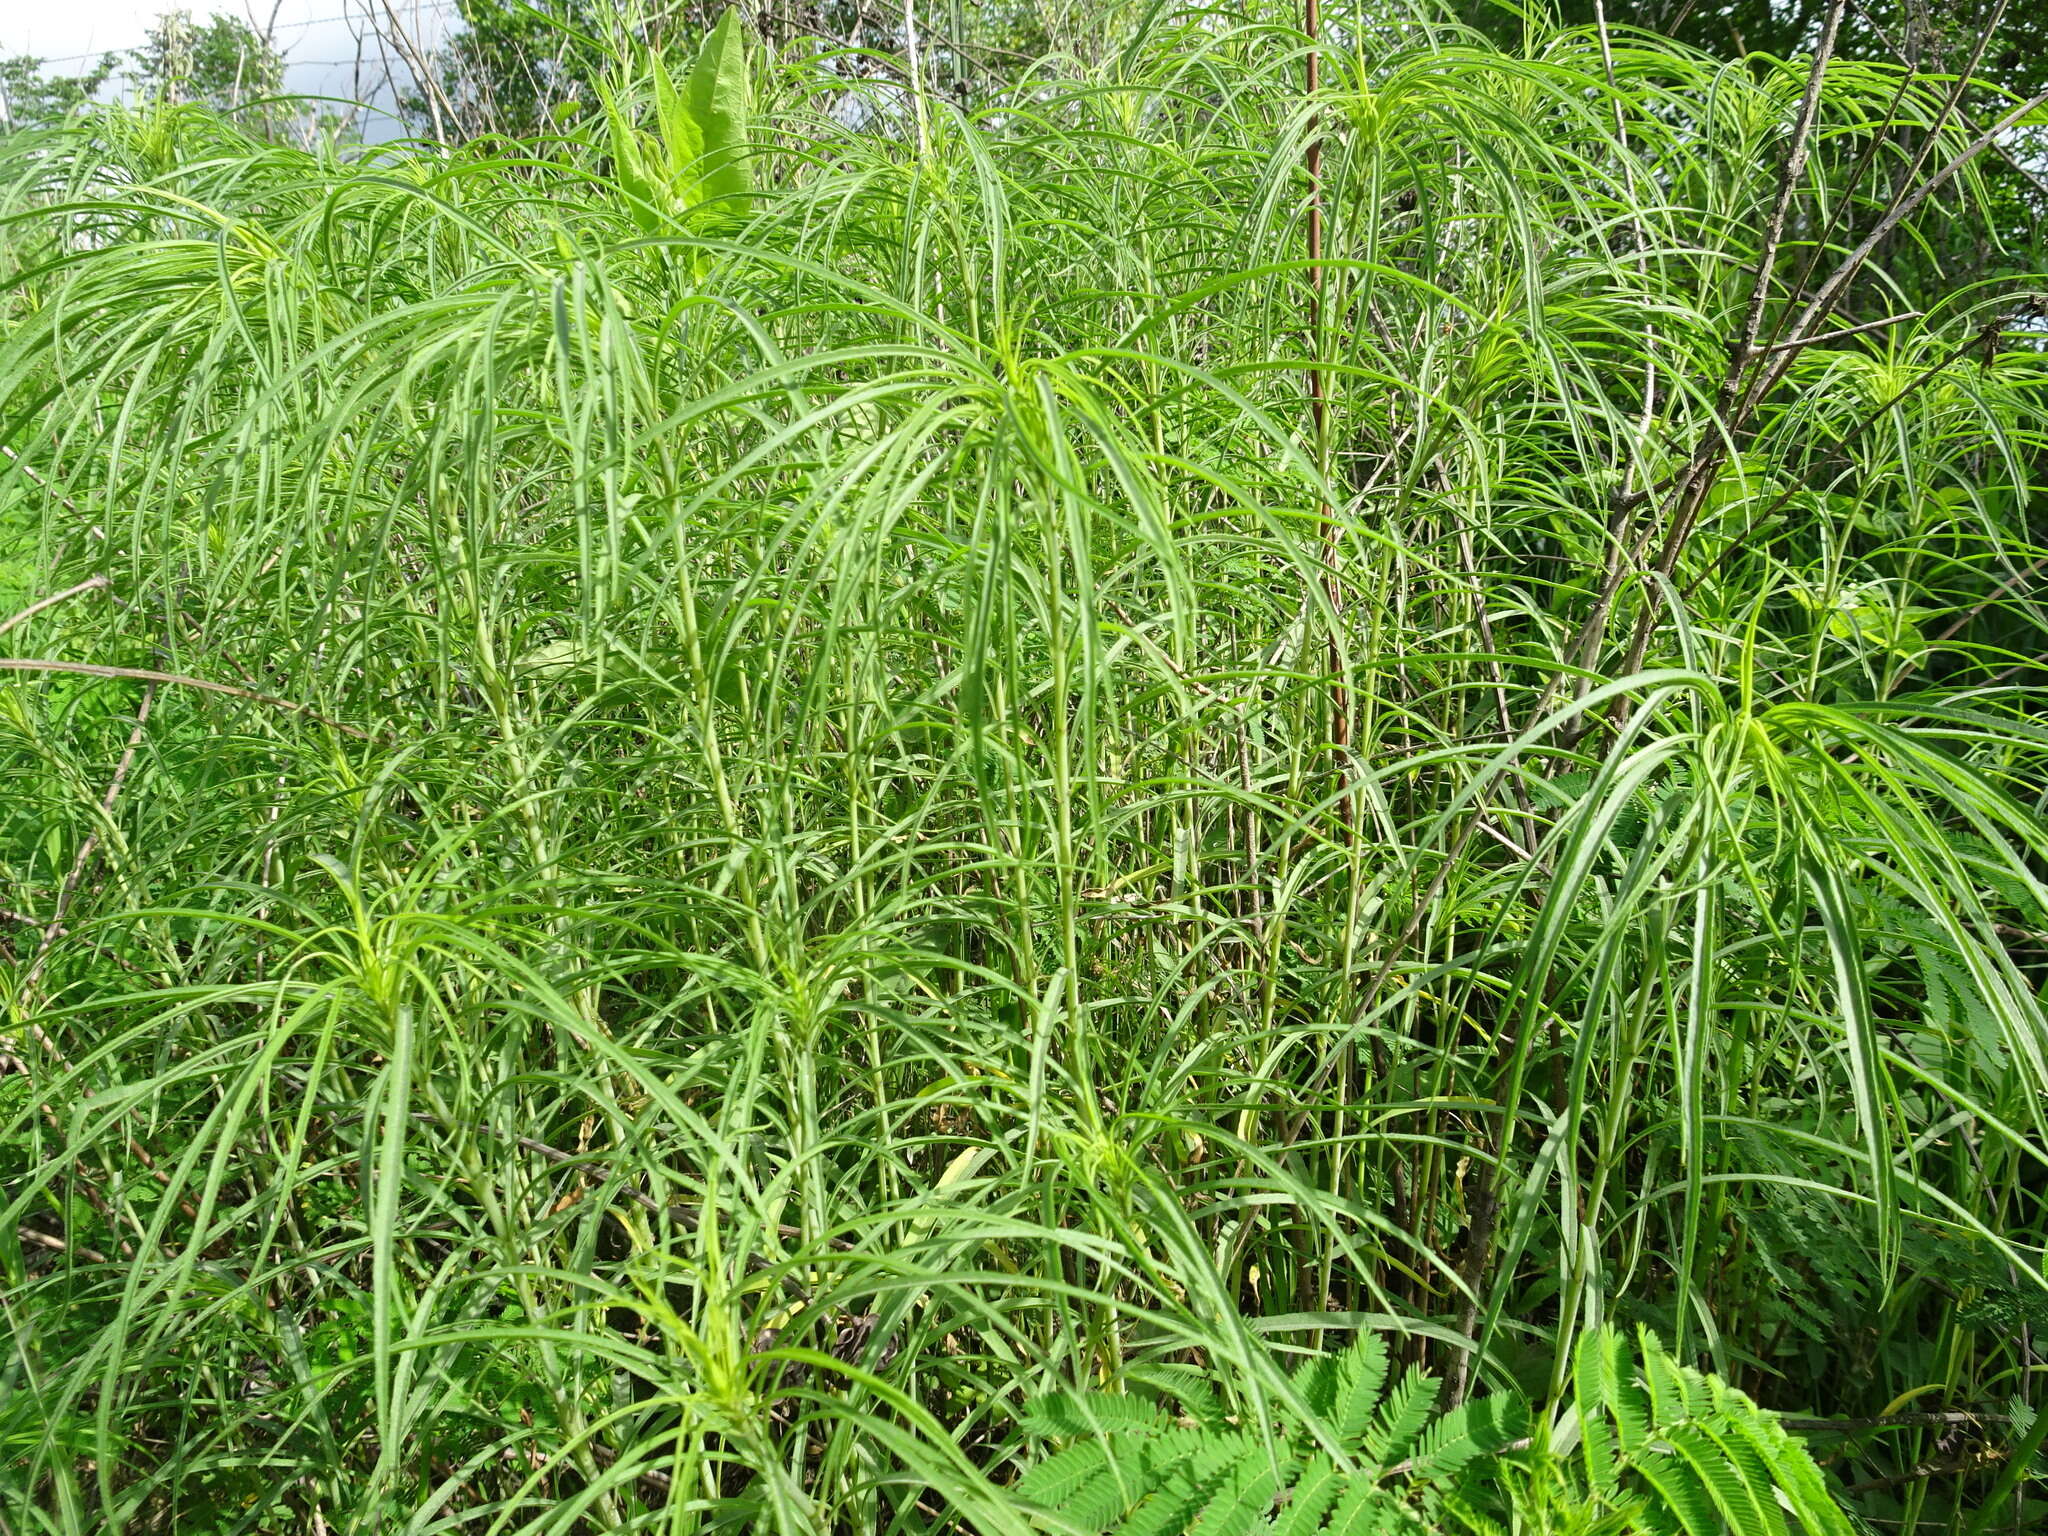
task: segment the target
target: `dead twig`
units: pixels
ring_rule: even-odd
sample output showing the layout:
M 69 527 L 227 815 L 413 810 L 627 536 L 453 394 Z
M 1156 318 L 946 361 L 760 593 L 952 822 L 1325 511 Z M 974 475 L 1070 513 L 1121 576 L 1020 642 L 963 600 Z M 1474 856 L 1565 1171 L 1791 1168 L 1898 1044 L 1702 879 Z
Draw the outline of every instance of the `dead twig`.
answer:
M 1849 1432 L 1873 1428 L 1922 1427 L 1993 1424 L 2010 1422 L 2007 1415 L 1966 1411 L 1935 1411 L 1931 1412 L 1913 1412 L 1865 1417 L 1833 1418 L 1781 1417 L 1780 1422 L 1786 1429 L 1804 1433 Z
M 17 1230 L 18 1236 L 25 1241 L 55 1252 L 74 1254 L 78 1257 L 92 1263 L 107 1263 L 106 1255 L 88 1247 L 72 1245 L 62 1238 L 21 1225 Z
M 1814 346 L 1882 329 L 1923 317 L 1923 311 L 1911 311 L 1823 333 L 1760 344 L 1751 349 L 1751 357 L 1762 356 L 1796 348 Z
M 101 844 L 101 827 L 96 827 L 81 844 L 56 897 L 51 916 L 42 928 L 37 948 L 22 984 L 21 992 L 29 1030 L 38 1043 L 61 1063 L 63 1055 L 33 1017 L 37 986 L 56 942 L 66 931 L 64 922 L 89 863 Z M 144 691 L 128 741 L 98 806 L 102 826 L 110 824 L 113 809 L 130 771 L 147 724 L 156 692 L 153 684 Z
M 91 591 L 107 588 L 110 580 L 103 574 L 97 574 L 72 587 L 37 600 L 0 623 L 1 635 L 32 617 L 72 597 Z
M 293 713 L 304 714 L 324 725 L 363 740 L 372 740 L 370 733 L 323 716 L 309 706 L 262 693 L 254 690 L 178 673 L 40 658 L 0 658 L 0 671 L 37 672 L 58 672 L 109 678 L 125 679 L 192 688 L 261 703 Z

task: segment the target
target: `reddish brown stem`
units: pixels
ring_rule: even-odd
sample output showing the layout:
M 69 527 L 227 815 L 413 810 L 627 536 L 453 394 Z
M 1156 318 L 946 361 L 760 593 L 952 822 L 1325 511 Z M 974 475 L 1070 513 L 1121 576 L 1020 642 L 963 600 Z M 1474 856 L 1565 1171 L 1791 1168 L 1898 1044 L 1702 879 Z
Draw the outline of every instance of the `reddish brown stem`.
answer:
M 1319 112 L 1312 116 L 1305 158 L 1308 189 L 1306 242 L 1310 284 L 1309 319 L 1311 360 L 1307 372 L 1312 437 L 1318 472 L 1328 478 L 1328 392 L 1322 367 L 1323 311 L 1325 276 L 1322 264 L 1324 241 L 1321 165 L 1323 148 Z M 1333 614 L 1328 648 L 1333 680 L 1331 690 L 1331 741 L 1341 755 L 1350 740 L 1348 693 L 1341 679 L 1341 658 L 1334 621 L 1341 607 L 1341 586 L 1337 574 L 1338 534 L 1333 507 L 1326 500 L 1319 503 L 1326 594 Z M 1309 43 L 1306 59 L 1306 89 L 1312 107 L 1320 86 L 1320 0 L 1304 0 L 1304 29 Z

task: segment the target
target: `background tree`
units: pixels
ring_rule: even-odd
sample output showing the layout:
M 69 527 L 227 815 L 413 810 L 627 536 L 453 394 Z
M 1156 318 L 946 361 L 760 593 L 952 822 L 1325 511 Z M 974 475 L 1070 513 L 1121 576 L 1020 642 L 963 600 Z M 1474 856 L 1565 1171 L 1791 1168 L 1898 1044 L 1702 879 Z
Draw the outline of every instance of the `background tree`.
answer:
M 692 0 L 650 5 L 641 0 L 457 0 L 460 25 L 424 82 L 415 66 L 412 88 L 401 92 L 401 113 L 420 130 L 434 132 L 437 108 L 456 137 L 488 131 L 518 136 L 547 132 L 561 108 L 595 101 L 595 87 L 622 44 L 687 51 L 715 23 L 724 0 Z M 929 89 L 963 101 L 1011 83 L 1028 63 L 1052 51 L 1092 54 L 1107 38 L 1101 4 L 1038 5 L 1029 0 L 947 0 L 915 9 L 918 55 Z M 910 51 L 904 8 L 861 0 L 785 0 L 747 10 L 755 34 L 779 51 L 837 54 L 833 67 L 850 78 L 902 76 Z M 414 39 L 392 36 L 395 54 L 410 62 L 418 52 Z
M 1603 17 L 1612 26 L 1645 30 L 1723 58 L 1762 53 L 1786 59 L 1811 47 L 1828 10 L 1826 0 L 1557 0 L 1526 9 L 1535 16 L 1552 15 L 1565 26 L 1590 26 Z M 1917 67 L 1939 69 L 1966 56 L 1988 25 L 1997 0 L 1860 0 L 1845 12 L 1836 53 L 1847 59 L 1891 59 L 1896 49 Z M 2007 5 L 1979 70 L 1982 78 L 2017 90 L 2048 73 L 2048 12 L 2024 3 Z M 1454 0 L 1460 18 L 1505 41 L 1516 40 L 1525 29 L 1524 8 L 1494 0 Z
M 543 0 L 539 7 L 516 0 L 459 0 L 460 29 L 449 43 L 438 81 L 443 99 L 455 109 L 458 132 L 495 132 L 524 136 L 545 131 L 557 106 L 594 99 L 593 84 L 603 71 L 604 59 L 598 40 L 602 21 L 590 0 Z M 401 98 L 404 113 L 424 125 L 431 119 L 430 103 L 417 86 Z
M 198 24 L 187 10 L 173 10 L 159 15 L 142 47 L 129 52 L 130 76 L 140 92 L 174 103 L 194 102 L 233 112 L 250 103 L 279 95 L 283 87 L 283 59 L 269 34 L 236 17 L 219 13 Z
M 44 74 L 44 61 L 29 54 L 0 59 L 0 134 L 44 125 L 60 120 L 97 96 L 119 65 L 118 55 L 108 54 L 84 74 L 65 76 Z
M 1967 72 L 1971 84 L 1959 104 L 1962 121 L 1981 124 L 2048 87 L 2048 7 L 2028 0 L 1852 0 L 1845 10 L 1834 52 L 1843 63 L 1904 64 L 1919 74 L 1940 75 Z M 1607 26 L 1651 32 L 1722 59 L 1793 59 L 1815 46 L 1830 0 L 1557 0 L 1525 7 L 1497 0 L 1449 0 L 1455 17 L 1506 47 L 1516 47 L 1532 28 L 1547 29 L 1550 16 L 1570 27 Z M 1947 238 L 1930 227 L 1912 251 L 1892 251 L 1881 305 L 1900 300 L 1917 308 L 1964 284 L 2041 269 L 2048 246 L 2048 122 L 2019 128 L 1977 167 L 1983 182 L 1979 204 L 1990 216 L 1964 237 L 1960 220 Z M 1906 150 L 1855 190 L 1875 221 L 1901 188 L 1894 183 L 1911 159 L 1910 134 L 1894 128 L 1893 146 Z

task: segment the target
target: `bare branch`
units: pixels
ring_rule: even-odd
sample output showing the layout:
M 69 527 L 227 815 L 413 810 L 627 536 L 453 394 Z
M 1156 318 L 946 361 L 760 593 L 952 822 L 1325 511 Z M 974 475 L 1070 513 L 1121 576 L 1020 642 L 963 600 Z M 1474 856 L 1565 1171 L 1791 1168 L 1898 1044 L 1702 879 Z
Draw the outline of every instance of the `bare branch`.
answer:
M 1762 356 L 1774 353 L 1817 345 L 1875 331 L 1923 317 L 1923 312 L 1911 311 L 1831 331 L 1808 336 L 1796 336 L 1788 339 L 1755 346 L 1751 351 L 1751 356 Z
M 360 739 L 371 739 L 369 732 L 322 716 L 308 706 L 248 689 L 182 674 L 134 668 L 36 658 L 0 658 L 0 671 L 37 672 L 58 672 L 189 687 L 261 703 L 295 713 L 305 714 L 323 724 Z

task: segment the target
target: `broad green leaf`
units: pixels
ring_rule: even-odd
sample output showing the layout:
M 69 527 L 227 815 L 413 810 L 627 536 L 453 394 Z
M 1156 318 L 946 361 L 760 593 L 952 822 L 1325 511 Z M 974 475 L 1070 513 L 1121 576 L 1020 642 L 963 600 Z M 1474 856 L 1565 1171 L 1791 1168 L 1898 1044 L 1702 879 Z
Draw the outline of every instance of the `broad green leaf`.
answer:
M 705 149 L 704 133 L 697 116 L 676 86 L 659 53 L 652 53 L 650 59 L 658 122 L 670 186 L 680 205 L 687 206 L 701 200 L 701 162 Z
M 742 202 L 755 188 L 748 154 L 752 125 L 752 89 L 739 10 L 728 7 L 705 40 L 685 87 L 689 116 L 694 120 L 702 150 L 698 176 L 703 201 L 719 204 L 722 212 L 742 212 Z

